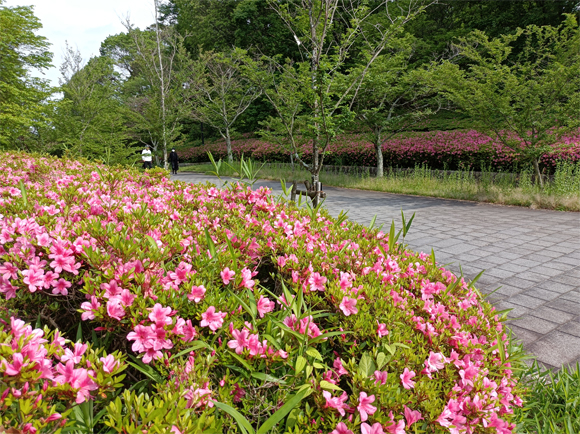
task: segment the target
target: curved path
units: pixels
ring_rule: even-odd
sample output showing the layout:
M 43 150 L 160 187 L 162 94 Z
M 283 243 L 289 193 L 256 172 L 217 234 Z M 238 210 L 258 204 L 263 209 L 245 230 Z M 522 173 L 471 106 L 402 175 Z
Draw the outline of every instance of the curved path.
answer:
M 410 232 L 405 240 L 413 250 L 429 253 L 433 247 L 438 262 L 457 273 L 460 265 L 465 276 L 472 279 L 484 268 L 484 273 L 476 285 L 483 293 L 492 293 L 488 299 L 500 310 L 511 309 L 509 327 L 524 344 L 524 348 L 550 369 L 580 362 L 580 213 L 535 210 L 470 202 L 329 187 L 325 187 L 328 196 L 324 205 L 334 217 L 342 210 L 348 211 L 348 218 L 366 226 L 377 215 L 375 226 L 382 224 L 387 231 L 392 219 L 399 228 L 401 208 L 407 218 L 416 213 Z M 217 178 L 200 174 L 180 173 L 172 179 L 193 183 L 208 182 L 218 184 Z M 254 186 L 267 186 L 280 193 L 280 182 L 259 180 Z

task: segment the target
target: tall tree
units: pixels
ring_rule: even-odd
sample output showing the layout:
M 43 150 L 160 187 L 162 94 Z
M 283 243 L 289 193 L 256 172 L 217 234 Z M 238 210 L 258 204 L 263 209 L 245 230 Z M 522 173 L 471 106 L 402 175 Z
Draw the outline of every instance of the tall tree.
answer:
M 492 38 L 480 31 L 476 31 L 468 37 L 460 39 L 455 49 L 471 63 L 467 71 L 450 62 L 445 62 L 438 70 L 436 76 L 443 94 L 469 114 L 479 125 L 482 130 L 493 135 L 507 147 L 523 154 L 533 165 L 538 183 L 543 184 L 539 165 L 541 157 L 562 134 L 577 129 L 580 125 L 578 114 L 580 102 L 580 32 L 574 15 L 568 15 L 565 23 L 557 27 L 532 25 L 518 30 L 515 34 Z M 513 47 L 518 42 L 522 47 L 518 54 L 513 54 Z
M 0 147 L 11 148 L 18 147 L 19 139 L 30 134 L 31 130 L 38 126 L 45 121 L 46 114 L 44 102 L 52 92 L 46 80 L 31 76 L 31 70 L 43 71 L 51 66 L 52 54 L 48 50 L 49 44 L 46 38 L 35 33 L 42 27 L 40 20 L 34 15 L 32 7 L 10 7 L 2 6 L 4 1 L 0 0 Z
M 185 79 L 180 75 L 182 63 L 187 57 L 182 38 L 173 27 L 160 24 L 160 0 L 154 0 L 155 22 L 151 30 L 143 31 L 135 28 L 128 20 L 124 23 L 133 42 L 140 73 L 146 85 L 138 104 L 132 106 L 141 109 L 136 112 L 141 115 L 141 120 L 145 120 L 153 115 L 157 118 L 155 122 L 140 122 L 141 127 L 146 126 L 146 130 L 155 153 L 161 145 L 164 167 L 168 169 L 168 146 L 180 133 L 180 120 L 182 119 L 183 105 L 180 94 Z
M 128 130 L 129 112 L 121 99 L 122 81 L 120 76 L 114 69 L 114 63 L 107 57 L 94 57 L 85 64 L 80 53 L 67 45 L 61 71 L 61 89 L 63 97 L 56 105 L 54 120 L 50 128 L 60 149 L 70 154 L 108 163 L 130 163 L 129 157 L 134 151 L 131 146 L 132 141 Z
M 353 108 L 357 127 L 362 128 L 375 148 L 377 163 L 377 177 L 382 177 L 384 172 L 383 161 L 383 144 L 395 135 L 408 130 L 420 122 L 439 108 L 435 96 L 435 90 L 429 79 L 430 74 L 426 69 L 413 67 L 412 61 L 414 52 L 414 38 L 407 37 L 394 40 L 384 55 L 379 56 L 373 65 L 369 68 L 368 77 L 362 84 Z
M 240 49 L 236 49 L 228 53 L 202 52 L 198 60 L 192 62 L 188 80 L 186 84 L 187 94 L 192 117 L 217 129 L 226 142 L 229 163 L 233 161 L 231 137 L 236 122 L 240 116 L 261 93 L 260 86 L 248 79 L 247 70 L 252 68 L 254 64 L 245 51 Z
M 299 162 L 310 171 L 313 187 L 318 188 L 320 171 L 323 166 L 325 153 L 333 140 L 347 126 L 352 107 L 359 91 L 368 74 L 370 67 L 384 49 L 389 40 L 402 32 L 404 25 L 428 6 L 429 1 L 417 0 L 379 1 L 371 4 L 365 0 L 323 0 L 315 2 L 308 0 L 297 0 L 281 3 L 270 0 L 270 4 L 291 31 L 303 57 L 296 63 L 271 61 L 277 71 L 269 75 L 272 81 L 283 79 L 291 80 L 296 86 L 269 86 L 267 92 L 279 117 L 287 117 L 281 123 L 287 125 L 296 124 L 290 117 L 301 117 L 306 128 L 299 133 L 309 136 L 312 143 L 312 162 L 307 163 L 294 146 L 291 151 Z M 343 69 L 358 62 L 362 66 L 347 76 L 348 82 L 345 86 Z M 285 107 L 286 101 L 294 104 L 300 99 L 302 108 L 299 112 Z M 296 99 L 277 94 L 281 88 L 296 94 Z M 297 141 L 289 138 L 288 142 L 293 146 Z M 318 205 L 318 194 L 314 199 L 314 204 Z M 291 129 L 286 128 L 286 132 L 294 134 Z

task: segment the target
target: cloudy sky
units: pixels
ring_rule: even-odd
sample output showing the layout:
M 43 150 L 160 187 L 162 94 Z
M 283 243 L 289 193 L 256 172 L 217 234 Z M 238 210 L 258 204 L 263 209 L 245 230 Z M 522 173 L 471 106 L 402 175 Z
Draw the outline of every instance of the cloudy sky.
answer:
M 88 60 L 91 56 L 98 55 L 100 44 L 107 36 L 125 31 L 121 21 L 128 16 L 133 24 L 138 27 L 143 28 L 154 22 L 153 0 L 5 0 L 4 6 L 34 6 L 35 15 L 41 20 L 43 27 L 37 34 L 47 37 L 51 45 L 51 50 L 54 54 L 53 62 L 54 67 L 45 73 L 45 77 L 49 78 L 53 85 L 57 86 L 59 76 L 58 67 L 62 61 L 63 53 L 66 41 L 72 46 L 80 50 L 84 59 Z

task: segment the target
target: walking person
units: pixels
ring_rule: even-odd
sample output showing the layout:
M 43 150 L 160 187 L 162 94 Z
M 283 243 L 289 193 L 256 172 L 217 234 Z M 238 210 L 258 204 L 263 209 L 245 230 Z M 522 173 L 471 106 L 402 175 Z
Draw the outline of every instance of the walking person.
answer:
M 146 145 L 142 152 L 142 156 L 143 166 L 144 169 L 151 169 L 152 167 L 152 153 L 149 145 Z
M 177 174 L 179 167 L 179 158 L 174 148 L 173 147 L 169 155 L 168 159 L 171 165 L 172 174 Z

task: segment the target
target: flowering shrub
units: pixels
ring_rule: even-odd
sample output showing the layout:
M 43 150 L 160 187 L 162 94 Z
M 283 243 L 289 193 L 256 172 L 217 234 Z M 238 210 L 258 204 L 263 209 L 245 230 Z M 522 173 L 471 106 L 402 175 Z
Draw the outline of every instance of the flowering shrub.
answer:
M 64 426 L 67 421 L 66 417 L 72 406 L 114 391 L 120 384 L 124 376 L 118 375 L 125 367 L 117 354 L 101 355 L 86 344 L 78 343 L 70 346 L 58 331 L 53 333 L 47 330 L 35 329 L 21 320 L 11 317 L 9 323 L 3 320 L 0 324 L 0 407 L 0 427 L 20 429 L 20 432 L 33 434 L 39 430 L 53 432 Z
M 103 351 L 119 350 L 130 358 L 125 388 L 108 406 L 104 424 L 117 432 L 202 432 L 385 433 L 511 433 L 513 406 L 521 404 L 511 366 L 507 338 L 501 319 L 473 287 L 436 264 L 431 256 L 406 250 L 393 235 L 329 217 L 324 211 L 299 209 L 276 198 L 266 188 L 255 191 L 237 184 L 224 191 L 209 185 L 190 185 L 171 181 L 160 169 L 141 173 L 73 161 L 9 154 L 2 159 L 0 186 L 0 290 L 3 306 L 28 321 L 40 317 L 71 333 L 81 325 L 84 335 L 92 334 Z M 92 386 L 85 389 L 65 386 L 70 405 L 93 396 L 91 388 L 111 385 L 101 371 L 116 374 L 121 368 L 104 355 L 106 362 L 83 353 L 81 343 L 62 351 L 51 343 L 46 351 L 63 365 L 86 370 Z M 13 348 L 1 371 L 5 377 L 14 366 Z M 61 387 L 56 373 L 48 387 Z M 55 414 L 44 409 L 41 418 Z
M 478 169 L 513 170 L 515 166 L 522 163 L 522 155 L 506 147 L 496 140 L 473 130 L 452 130 L 410 134 L 389 140 L 383 144 L 384 160 L 385 167 L 411 167 L 424 164 L 433 169 Z M 331 145 L 325 158 L 326 164 L 361 166 L 376 166 L 376 153 L 373 146 L 362 133 L 340 137 Z M 239 158 L 242 154 L 259 160 L 289 162 L 289 154 L 278 146 L 255 138 L 243 138 L 232 141 L 233 152 Z M 580 162 L 580 133 L 563 138 L 560 143 L 554 146 L 552 152 L 545 154 L 542 158 L 542 164 L 551 171 L 559 161 Z M 217 158 L 225 158 L 226 154 L 225 142 L 218 141 L 213 143 L 180 151 L 180 156 L 184 161 L 197 162 L 207 162 L 207 152 L 211 152 Z M 312 150 L 311 144 L 307 143 L 301 147 L 306 160 L 310 158 Z

